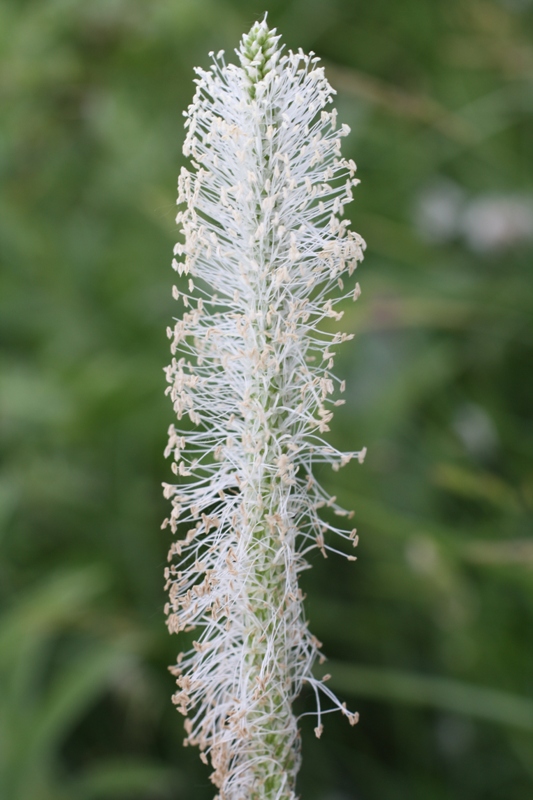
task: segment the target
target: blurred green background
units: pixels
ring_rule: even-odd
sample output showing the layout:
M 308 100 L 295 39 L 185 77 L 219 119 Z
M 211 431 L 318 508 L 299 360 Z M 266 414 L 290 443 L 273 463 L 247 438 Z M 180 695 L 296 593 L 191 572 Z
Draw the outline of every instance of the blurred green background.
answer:
M 196 752 L 182 747 L 183 721 L 169 701 L 175 685 L 167 670 L 180 647 L 164 626 L 163 570 L 170 538 L 159 526 L 168 509 L 159 485 L 172 476 L 162 455 L 172 414 L 162 371 L 169 358 L 165 329 L 177 311 L 171 297 L 176 181 L 181 161 L 183 111 L 193 95 L 193 65 L 207 66 L 209 49 L 231 51 L 265 7 L 290 48 L 312 49 L 322 57 L 338 96 L 339 117 L 353 128 L 344 153 L 357 161 L 362 181 L 348 215 L 369 246 L 360 272 L 363 296 L 344 317 L 344 329 L 357 334 L 338 359 L 337 372 L 347 379 L 347 403 L 336 416 L 331 439 L 348 449 L 369 448 L 366 464 L 323 474 L 324 483 L 355 513 L 361 540 L 357 565 L 319 558 L 304 580 L 311 628 L 323 642 L 334 687 L 362 717 L 356 729 L 332 714 L 320 743 L 312 737 L 313 718 L 303 720 L 303 765 L 299 787 L 303 800 L 522 800 L 533 797 L 533 461 L 533 287 L 533 2 L 527 0 L 153 0 L 4 0 L 0 4 L 0 245 L 0 426 L 0 796 L 5 800 L 206 800 L 215 794 Z M 312 698 L 303 696 L 298 710 L 312 708 Z

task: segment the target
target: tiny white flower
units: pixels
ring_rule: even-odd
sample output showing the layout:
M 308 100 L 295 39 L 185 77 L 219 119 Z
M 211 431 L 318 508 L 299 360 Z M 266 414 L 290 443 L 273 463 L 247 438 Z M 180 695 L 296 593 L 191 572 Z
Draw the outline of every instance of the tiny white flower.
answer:
M 292 800 L 299 761 L 299 731 L 291 705 L 306 682 L 317 696 L 317 737 L 322 731 L 321 694 L 355 723 L 357 719 L 311 671 L 321 645 L 306 627 L 298 578 L 310 550 L 332 551 L 331 533 L 357 544 L 356 533 L 337 528 L 318 511 L 327 505 L 342 517 L 347 515 L 316 481 L 314 467 L 324 462 L 337 469 L 353 458 L 362 461 L 365 452 L 341 453 L 322 439 L 332 417 L 335 390 L 345 388 L 331 372 L 337 344 L 351 336 L 326 332 L 320 325 L 327 318 L 339 319 L 338 302 L 359 294 L 359 287 L 335 294 L 363 257 L 364 242 L 341 218 L 345 204 L 351 200 L 355 165 L 340 156 L 340 141 L 348 128 L 336 129 L 336 114 L 326 110 L 334 95 L 315 56 L 282 51 L 277 34 L 263 22 L 255 24 L 238 49 L 240 65 L 227 64 L 220 52 L 209 71 L 197 69 L 197 91 L 187 114 L 184 153 L 190 156 L 193 170 L 181 169 L 178 219 L 185 241 L 175 247 L 174 269 L 190 278 L 188 293 L 173 292 L 186 308 L 169 333 L 173 358 L 167 370 L 168 390 L 178 420 L 189 419 L 194 430 L 170 427 L 166 455 L 174 457 L 178 485 L 165 484 L 165 496 L 173 500 L 172 514 L 164 524 L 185 534 L 171 546 L 169 560 L 180 559 L 166 570 L 170 600 L 167 609 L 170 632 L 197 630 L 191 650 L 180 655 L 173 669 L 179 687 L 173 701 L 186 717 L 187 743 L 199 745 L 203 759 L 211 761 L 221 800 Z

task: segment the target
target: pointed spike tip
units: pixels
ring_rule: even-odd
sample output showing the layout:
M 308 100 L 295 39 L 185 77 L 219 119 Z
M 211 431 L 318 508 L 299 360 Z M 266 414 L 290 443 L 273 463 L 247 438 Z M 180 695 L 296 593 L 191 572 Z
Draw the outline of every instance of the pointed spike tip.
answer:
M 240 47 L 237 52 L 249 86 L 250 96 L 254 99 L 256 84 L 265 78 L 270 71 L 275 67 L 280 51 L 278 44 L 280 37 L 276 35 L 276 28 L 270 29 L 267 24 L 267 13 L 261 21 L 255 22 L 248 33 L 243 35 Z

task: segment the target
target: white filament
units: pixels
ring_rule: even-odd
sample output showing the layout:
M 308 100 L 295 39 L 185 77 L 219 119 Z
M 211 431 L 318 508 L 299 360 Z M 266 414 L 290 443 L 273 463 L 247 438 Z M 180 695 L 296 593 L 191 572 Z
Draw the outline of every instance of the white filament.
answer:
M 322 731 L 320 693 L 324 694 L 354 722 L 358 720 L 311 671 L 321 645 L 307 629 L 297 575 L 308 566 L 304 556 L 316 547 L 326 556 L 332 532 L 357 544 L 356 531 L 344 531 L 318 516 L 322 506 L 347 515 L 314 479 L 314 466 L 324 462 L 336 469 L 355 457 L 362 462 L 365 452 L 342 453 L 325 442 L 335 389 L 345 387 L 331 374 L 335 345 L 352 337 L 323 330 L 322 321 L 341 317 L 335 306 L 346 297 L 342 276 L 352 275 L 365 245 L 341 217 L 344 205 L 351 200 L 356 165 L 341 158 L 340 145 L 349 128 L 336 128 L 336 111 L 326 111 L 333 93 L 314 54 L 282 53 L 277 36 L 263 22 L 255 24 L 238 51 L 241 66 L 227 65 L 219 52 L 209 71 L 197 70 L 197 91 L 187 114 L 184 153 L 191 158 L 193 171 L 181 170 L 178 202 L 186 207 L 177 216 L 185 241 L 175 247 L 174 269 L 189 276 L 189 292 L 180 296 L 186 311 L 168 332 L 174 357 L 167 371 L 170 395 L 178 420 L 188 417 L 194 430 L 170 427 L 166 456 L 172 455 L 179 485 L 165 484 L 165 495 L 172 499 L 171 530 L 189 524 L 184 538 L 173 543 L 168 559 L 179 558 L 166 572 L 171 599 L 167 607 L 170 632 L 198 630 L 192 649 L 180 655 L 173 669 L 179 688 L 173 699 L 186 719 L 187 743 L 199 745 L 203 759 L 210 758 L 221 800 L 291 800 L 299 763 L 299 733 L 291 705 L 306 681 L 317 694 L 317 736 Z M 357 299 L 359 285 L 348 293 Z

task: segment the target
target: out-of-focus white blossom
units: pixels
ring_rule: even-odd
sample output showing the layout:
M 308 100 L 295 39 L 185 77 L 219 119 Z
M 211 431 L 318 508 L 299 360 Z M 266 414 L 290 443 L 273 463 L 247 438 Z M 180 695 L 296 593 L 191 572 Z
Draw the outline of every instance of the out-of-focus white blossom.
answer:
M 430 242 L 439 243 L 445 243 L 456 238 L 460 225 L 461 215 L 464 203 L 464 191 L 454 182 L 442 179 L 423 190 L 417 198 L 414 210 L 414 223 L 421 237 Z
M 178 485 L 165 484 L 165 496 L 172 499 L 172 514 L 163 524 L 185 533 L 171 547 L 166 575 L 170 598 L 167 608 L 170 632 L 197 631 L 191 650 L 181 654 L 173 670 L 179 687 L 173 701 L 186 717 L 187 743 L 199 746 L 203 760 L 213 763 L 212 779 L 224 800 L 292 800 L 299 761 L 299 732 L 291 705 L 306 682 L 318 698 L 316 734 L 322 733 L 321 695 L 355 723 L 357 719 L 311 671 L 321 644 L 307 629 L 298 574 L 309 566 L 305 556 L 316 548 L 326 557 L 333 533 L 356 546 L 357 532 L 336 527 L 330 515 L 349 516 L 316 481 L 315 466 L 326 463 L 337 469 L 354 458 L 362 462 L 365 451 L 342 453 L 324 441 L 334 406 L 344 402 L 332 397 L 345 386 L 331 373 L 337 345 L 352 337 L 331 331 L 331 321 L 341 320 L 338 302 L 361 291 L 344 285 L 363 256 L 364 242 L 341 217 L 355 185 L 355 164 L 342 158 L 340 147 L 348 127 L 337 127 L 336 112 L 327 110 L 334 94 L 313 54 L 282 52 L 277 35 L 264 22 L 255 24 L 238 51 L 240 65 L 227 65 L 221 51 L 208 71 L 197 69 L 196 94 L 187 114 L 184 153 L 191 158 L 192 170 L 183 169 L 179 179 L 178 218 L 185 241 L 176 245 L 173 267 L 188 278 L 188 292 L 173 294 L 184 306 L 183 314 L 168 331 L 173 358 L 167 370 L 168 389 L 178 421 L 188 418 L 193 429 L 170 426 L 166 455 L 172 457 Z
M 485 409 L 478 404 L 470 403 L 465 403 L 458 408 L 452 420 L 453 429 L 462 441 L 466 449 L 473 455 L 480 458 L 484 458 L 493 455 L 499 444 L 498 434 L 494 422 Z
M 464 190 L 454 182 L 447 180 L 441 180 L 420 193 L 415 203 L 414 214 L 415 227 L 422 238 L 433 243 L 445 243 L 455 240 L 463 240 L 469 249 L 480 254 L 497 253 L 533 241 L 533 198 L 527 195 L 515 194 L 488 194 L 468 199 Z
M 494 194 L 479 197 L 469 203 L 462 217 L 461 230 L 468 246 L 474 251 L 481 253 L 488 253 L 502 251 L 527 242 L 533 241 L 533 203 L 531 198 L 516 195 Z

